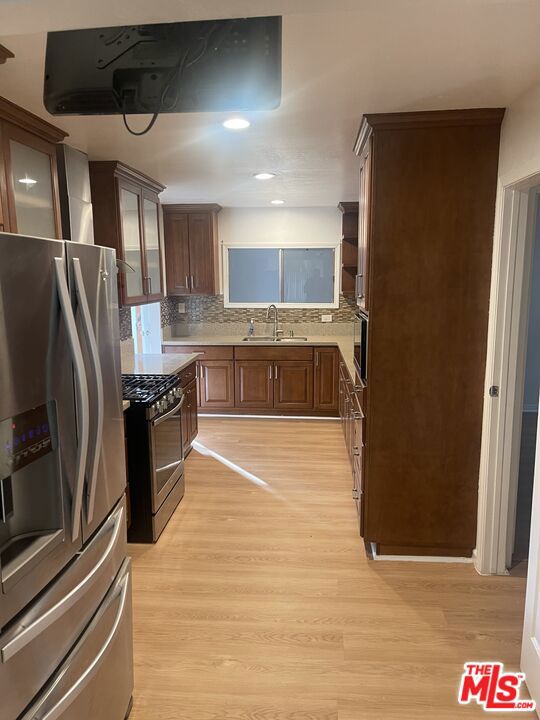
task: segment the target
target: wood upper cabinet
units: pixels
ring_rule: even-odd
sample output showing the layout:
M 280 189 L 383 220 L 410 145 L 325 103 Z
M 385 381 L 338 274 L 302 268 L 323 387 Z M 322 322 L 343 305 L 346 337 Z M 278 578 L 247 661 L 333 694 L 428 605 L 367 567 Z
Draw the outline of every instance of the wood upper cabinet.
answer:
M 268 360 L 238 360 L 235 364 L 235 406 L 241 408 L 272 408 L 274 401 L 274 364 Z
M 216 295 L 219 291 L 219 250 L 217 228 L 217 214 L 222 209 L 220 205 L 211 204 L 207 205 L 164 205 L 165 260 L 167 269 L 167 295 Z
M 359 183 L 358 228 L 358 247 L 357 270 L 355 286 L 355 293 L 359 307 L 369 310 L 369 251 L 371 234 L 370 230 L 371 214 L 372 157 L 372 146 L 371 129 L 367 125 L 364 130 L 367 135 L 359 135 L 355 149 L 360 158 Z
M 164 217 L 165 252 L 167 276 L 167 295 L 213 295 L 219 293 L 219 249 L 217 231 L 217 214 L 221 208 L 218 204 L 196 205 L 175 205 L 163 205 Z
M 0 231 L 54 238 L 61 238 L 62 234 L 56 153 L 56 145 L 66 137 L 65 133 L 47 122 L 0 97 Z
M 160 212 L 159 193 L 165 189 L 163 185 L 134 169 L 115 161 L 90 161 L 90 177 L 93 208 L 94 234 L 96 244 L 112 247 L 116 250 L 117 258 L 127 264 L 119 274 L 120 301 L 124 306 L 154 302 L 164 297 L 159 216 Z
M 234 407 L 234 364 L 232 360 L 201 360 L 199 363 L 199 399 L 201 408 L 211 408 L 213 407 L 224 408 Z
M 314 408 L 322 410 L 338 410 L 339 372 L 339 353 L 337 349 L 332 347 L 320 347 L 315 349 L 314 354 L 315 373 L 314 388 Z
M 190 272 L 189 249 L 189 215 L 182 213 L 172 213 L 164 211 L 164 239 L 166 266 L 167 288 L 167 295 L 185 295 L 190 294 Z
M 355 295 L 355 285 L 358 268 L 358 218 L 359 202 L 347 202 L 341 201 L 338 206 L 342 214 L 341 260 L 342 269 L 341 278 L 341 292 L 345 295 Z
M 313 409 L 313 362 L 291 361 L 277 361 L 274 365 L 274 409 L 285 409 L 306 410 Z

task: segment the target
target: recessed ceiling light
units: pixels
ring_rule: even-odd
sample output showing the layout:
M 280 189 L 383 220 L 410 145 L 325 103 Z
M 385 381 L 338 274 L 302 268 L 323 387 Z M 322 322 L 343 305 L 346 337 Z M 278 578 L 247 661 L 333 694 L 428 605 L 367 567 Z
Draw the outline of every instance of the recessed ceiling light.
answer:
M 285 204 L 285 201 L 280 199 L 276 199 L 271 201 L 271 204 L 276 205 L 281 205 Z
M 230 118 L 226 120 L 222 123 L 224 127 L 228 129 L 235 130 L 245 129 L 249 127 L 251 123 L 247 119 L 238 117 L 233 117 L 235 118 Z
M 20 183 L 30 186 L 36 184 L 37 182 L 36 180 L 28 177 L 24 177 L 26 178 L 21 178 L 17 181 Z
M 267 180 L 271 179 L 277 175 L 275 173 L 267 172 L 262 172 L 254 175 L 254 178 L 260 180 Z

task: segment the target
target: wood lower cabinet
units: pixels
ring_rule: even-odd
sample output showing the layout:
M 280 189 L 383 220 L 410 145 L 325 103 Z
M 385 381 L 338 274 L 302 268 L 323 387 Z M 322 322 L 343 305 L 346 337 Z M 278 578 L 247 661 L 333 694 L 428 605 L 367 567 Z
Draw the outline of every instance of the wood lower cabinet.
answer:
M 365 450 L 366 436 L 364 406 L 367 389 L 363 383 L 354 384 L 352 379 L 344 362 L 339 362 L 339 409 L 346 447 L 351 465 L 352 485 L 352 496 L 356 506 L 358 517 L 360 535 L 364 538 L 365 496 Z
M 368 388 L 362 409 L 367 418 L 362 465 L 364 538 L 382 554 L 471 557 L 476 544 L 480 454 L 484 403 L 486 355 L 500 130 L 504 110 L 495 108 L 364 115 L 355 149 L 360 167 L 359 212 L 358 299 L 369 315 L 367 353 Z
M 339 352 L 336 348 L 328 347 L 315 348 L 314 359 L 315 370 L 314 379 L 314 408 L 322 410 L 334 411 L 338 410 L 338 374 Z
M 163 352 L 196 353 L 200 355 L 197 365 L 199 407 L 206 412 L 252 413 L 265 414 L 332 416 L 338 415 L 338 391 L 339 349 L 331 346 L 315 347 L 309 345 L 295 346 L 276 345 L 258 346 L 239 345 L 219 346 L 197 345 L 190 346 L 164 345 Z
M 192 443 L 198 433 L 198 415 L 197 411 L 198 403 L 198 394 L 197 381 L 193 380 L 187 387 L 185 392 L 187 396 L 186 400 L 187 406 L 187 437 L 188 445 L 190 448 Z
M 195 361 L 180 373 L 181 384 L 185 398 L 181 415 L 182 441 L 184 457 L 190 452 L 192 443 L 196 437 L 198 432 L 198 420 L 197 409 L 198 407 L 196 369 Z
M 199 363 L 199 379 L 200 407 L 204 409 L 217 408 L 230 408 L 234 407 L 234 365 L 232 360 L 201 360 Z
M 274 366 L 274 408 L 288 410 L 313 410 L 313 362 L 289 361 L 277 361 Z
M 274 366 L 271 361 L 263 360 L 240 360 L 235 362 L 235 408 L 274 408 Z

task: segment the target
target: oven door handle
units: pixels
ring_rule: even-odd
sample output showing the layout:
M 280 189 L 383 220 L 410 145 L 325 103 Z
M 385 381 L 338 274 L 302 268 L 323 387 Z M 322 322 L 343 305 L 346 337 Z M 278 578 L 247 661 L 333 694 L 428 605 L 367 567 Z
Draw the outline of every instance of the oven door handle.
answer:
M 164 421 L 173 415 L 177 414 L 177 411 L 181 409 L 184 403 L 185 399 L 185 393 L 178 403 L 169 411 L 164 415 L 152 422 L 152 427 L 156 427 Z

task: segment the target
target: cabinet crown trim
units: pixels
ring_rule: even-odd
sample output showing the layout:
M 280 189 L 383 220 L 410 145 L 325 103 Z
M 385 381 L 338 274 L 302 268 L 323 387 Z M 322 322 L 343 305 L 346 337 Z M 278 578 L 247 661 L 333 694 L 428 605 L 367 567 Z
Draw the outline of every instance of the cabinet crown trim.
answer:
M 219 204 L 213 203 L 208 203 L 204 204 L 162 204 L 163 212 L 166 213 L 200 213 L 207 212 L 218 213 L 223 208 Z
M 0 64 L 4 64 L 8 59 L 11 59 L 15 57 L 14 53 L 4 46 L 5 45 L 0 44 Z
M 159 194 L 166 189 L 166 186 L 142 172 L 119 161 L 91 161 L 90 166 L 93 171 L 102 172 L 115 175 L 126 180 L 142 185 L 154 191 Z
M 359 202 L 353 202 L 341 201 L 337 206 L 339 210 L 343 213 L 359 213 Z
M 398 113 L 385 113 L 367 114 L 363 116 L 354 147 L 354 151 L 357 155 L 361 154 L 367 140 L 373 130 L 425 128 L 438 126 L 489 125 L 501 125 L 506 108 L 477 108 L 475 109 L 441 110 L 427 111 L 418 111 Z
M 11 123 L 51 143 L 58 143 L 68 136 L 68 133 L 53 125 L 47 121 L 4 98 L 0 96 L 0 120 Z

